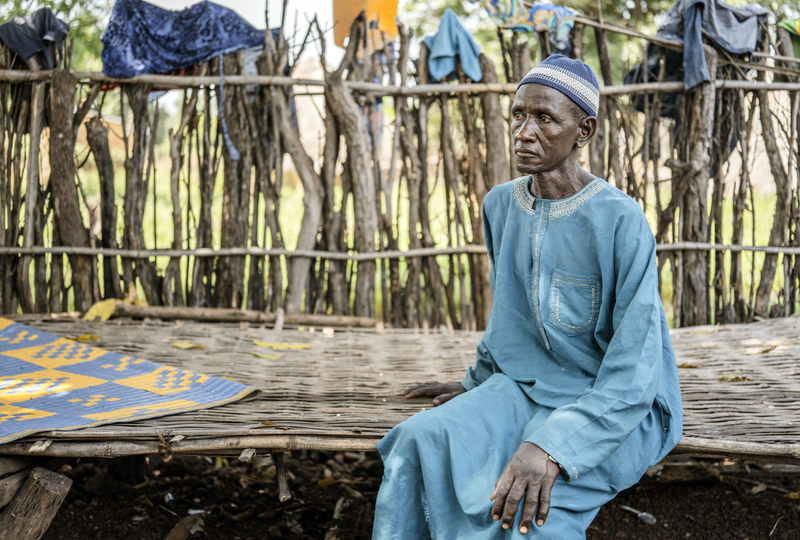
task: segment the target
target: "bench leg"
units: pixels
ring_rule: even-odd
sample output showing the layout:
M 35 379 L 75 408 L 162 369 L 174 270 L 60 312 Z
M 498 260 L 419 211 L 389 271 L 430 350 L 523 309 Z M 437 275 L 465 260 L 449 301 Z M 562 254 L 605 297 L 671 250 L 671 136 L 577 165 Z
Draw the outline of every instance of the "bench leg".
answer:
M 0 513 L 0 540 L 39 540 L 43 535 L 49 526 L 67 494 L 72 484 L 72 480 L 63 475 L 36 466 L 24 479 L 18 478 L 14 481 L 21 484 L 6 507 Z M 27 468 L 14 473 L 6 478 L 27 473 Z M 11 484 L 9 491 L 14 488 Z
M 279 499 L 281 503 L 285 502 L 291 499 L 292 497 L 291 493 L 288 487 L 288 483 L 284 464 L 283 460 L 282 453 L 278 452 L 271 453 L 274 464 L 275 462 L 279 491 Z

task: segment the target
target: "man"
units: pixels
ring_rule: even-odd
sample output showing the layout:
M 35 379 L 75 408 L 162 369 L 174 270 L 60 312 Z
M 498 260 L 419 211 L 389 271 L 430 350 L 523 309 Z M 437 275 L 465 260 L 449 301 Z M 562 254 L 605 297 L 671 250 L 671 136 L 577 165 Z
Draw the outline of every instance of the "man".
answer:
M 533 538 L 567 540 L 583 538 L 599 507 L 633 484 L 676 445 L 682 435 L 682 411 L 676 364 L 657 287 L 656 242 L 638 203 L 577 165 L 577 155 L 596 132 L 599 89 L 595 75 L 585 63 L 555 54 L 532 69 L 519 84 L 511 112 L 518 170 L 527 176 L 494 188 L 485 199 L 483 213 L 486 242 L 490 259 L 494 304 L 486 331 L 477 351 L 477 361 L 461 383 L 426 383 L 408 388 L 405 397 L 434 396 L 437 408 L 419 413 L 394 428 L 378 445 L 386 469 L 377 501 L 373 538 L 377 540 Z

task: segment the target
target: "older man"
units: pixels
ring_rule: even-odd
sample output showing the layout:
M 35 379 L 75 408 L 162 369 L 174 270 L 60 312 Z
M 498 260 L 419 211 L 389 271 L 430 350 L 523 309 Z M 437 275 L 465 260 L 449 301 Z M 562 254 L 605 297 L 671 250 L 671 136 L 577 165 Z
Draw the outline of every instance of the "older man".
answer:
M 373 538 L 378 540 L 535 538 L 566 540 L 583 538 L 600 506 L 634 483 L 677 444 L 682 434 L 682 411 L 676 365 L 658 289 L 655 241 L 643 211 L 633 199 L 579 167 L 576 156 L 596 132 L 599 86 L 592 70 L 585 63 L 556 54 L 533 68 L 519 84 L 511 112 L 518 168 L 525 176 L 493 189 L 485 199 L 483 213 L 495 303 L 474 365 L 461 383 L 425 383 L 408 388 L 405 397 L 434 396 L 437 408 L 420 413 L 394 428 L 378 445 L 386 469 L 377 502 Z

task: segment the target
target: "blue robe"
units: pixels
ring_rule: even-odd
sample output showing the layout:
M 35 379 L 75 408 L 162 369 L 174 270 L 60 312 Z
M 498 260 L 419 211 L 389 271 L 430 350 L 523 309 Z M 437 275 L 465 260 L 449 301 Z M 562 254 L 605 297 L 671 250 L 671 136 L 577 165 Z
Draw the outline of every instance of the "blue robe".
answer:
M 485 236 L 491 264 L 490 282 L 494 291 L 493 309 L 477 353 L 477 361 L 461 384 L 469 391 L 432 410 L 420 412 L 391 430 L 377 446 L 386 467 L 376 506 L 373 539 L 507 539 L 512 538 L 581 539 L 600 507 L 635 482 L 674 447 L 682 436 L 682 410 L 676 363 L 659 294 L 655 239 L 643 212 L 635 201 L 603 180 L 595 179 L 570 198 L 558 200 L 535 199 L 529 192 L 529 176 L 493 188 L 485 199 L 483 212 Z M 513 527 L 506 531 L 492 517 L 490 496 L 501 473 L 521 442 L 535 443 L 559 462 L 562 471 L 553 488 L 550 516 L 542 527 L 534 525 L 527 536 L 520 533 L 521 504 Z

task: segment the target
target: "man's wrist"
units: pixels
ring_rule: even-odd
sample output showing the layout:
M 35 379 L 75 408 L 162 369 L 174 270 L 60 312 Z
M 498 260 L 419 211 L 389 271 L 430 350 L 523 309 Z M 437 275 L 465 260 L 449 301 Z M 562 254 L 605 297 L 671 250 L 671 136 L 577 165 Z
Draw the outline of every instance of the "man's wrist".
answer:
M 564 468 L 553 456 L 548 453 L 544 452 L 547 454 L 549 461 L 550 461 L 558 466 L 560 472 L 566 472 Z

